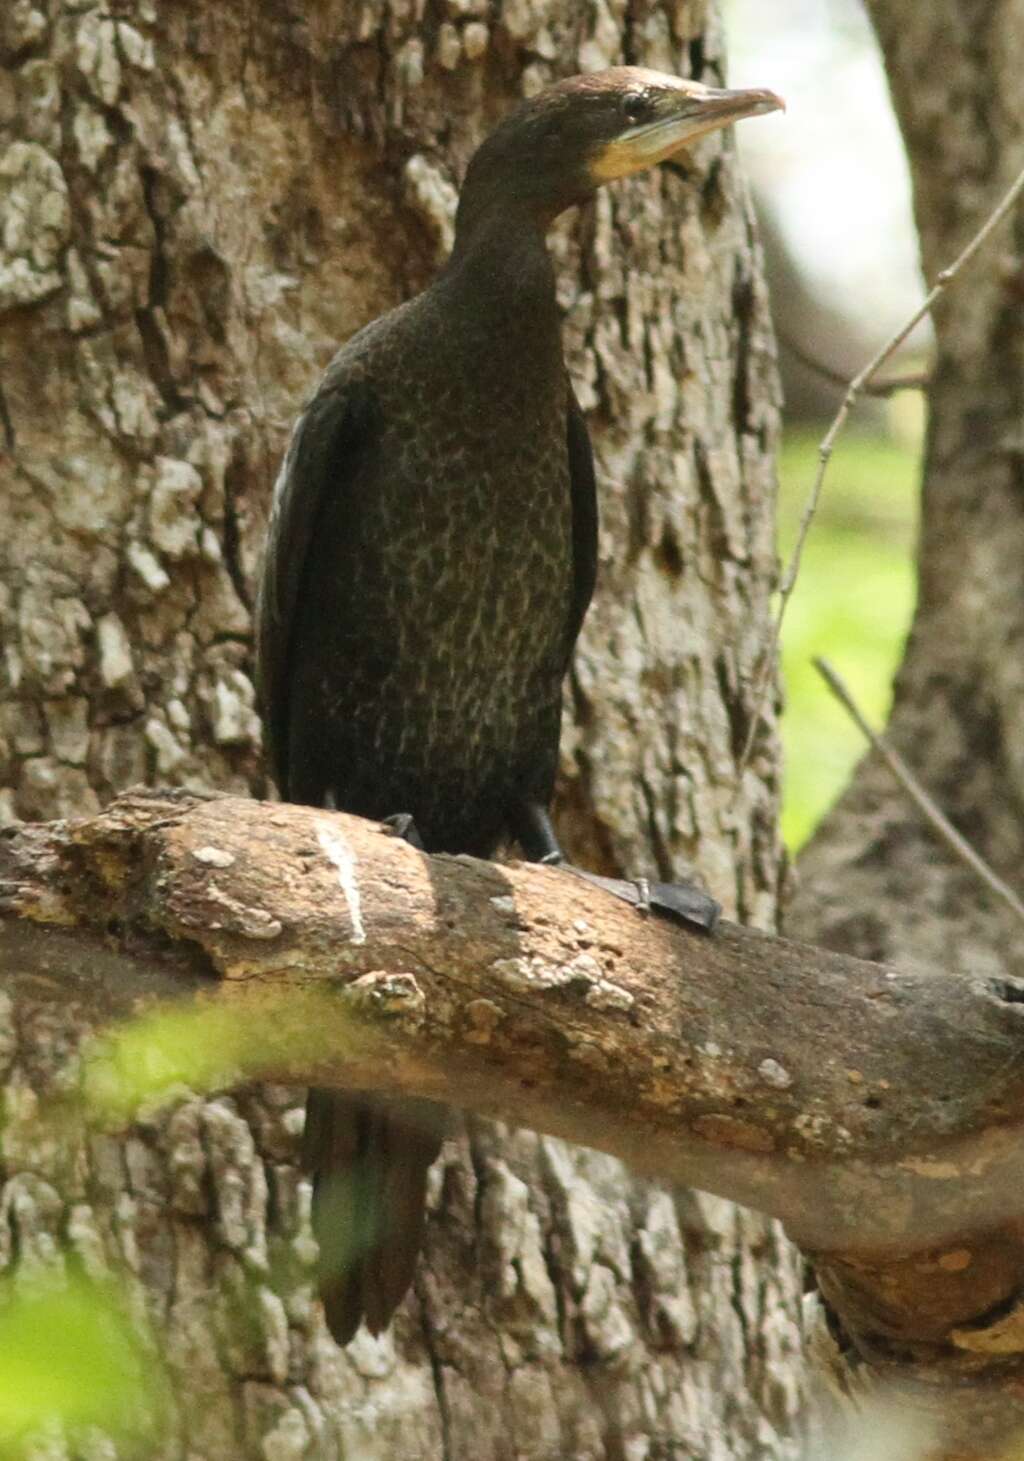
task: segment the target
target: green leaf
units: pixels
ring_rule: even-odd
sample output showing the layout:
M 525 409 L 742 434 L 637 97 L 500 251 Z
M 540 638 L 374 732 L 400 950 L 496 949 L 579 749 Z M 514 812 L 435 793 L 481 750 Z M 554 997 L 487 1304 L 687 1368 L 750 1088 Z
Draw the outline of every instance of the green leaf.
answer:
M 137 1315 L 130 1315 L 123 1294 L 112 1284 L 53 1278 L 0 1286 L 0 1455 L 16 1456 L 31 1433 L 57 1422 L 69 1430 L 93 1425 L 112 1435 L 130 1432 L 137 1435 L 151 1429 L 161 1407 L 162 1382 Z

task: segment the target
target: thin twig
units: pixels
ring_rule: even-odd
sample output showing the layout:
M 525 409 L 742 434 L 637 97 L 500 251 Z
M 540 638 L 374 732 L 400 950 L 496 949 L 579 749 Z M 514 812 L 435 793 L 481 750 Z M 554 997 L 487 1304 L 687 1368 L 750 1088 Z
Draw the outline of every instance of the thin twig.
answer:
M 776 333 L 780 344 L 803 366 L 823 379 L 845 390 L 849 384 L 849 377 L 842 372 L 823 361 L 807 350 L 785 331 L 777 328 Z M 930 383 L 931 374 L 927 369 L 864 384 L 864 393 L 877 397 L 886 397 L 905 389 L 926 389 Z
M 968 866 L 985 885 L 1010 907 L 1020 920 L 1024 922 L 1024 904 L 1014 891 L 996 874 L 955 828 L 920 784 L 904 761 L 868 723 L 856 704 L 848 688 L 828 661 L 821 657 L 815 657 L 812 662 L 832 692 L 876 751 L 880 754 L 905 792 L 956 856 Z
M 770 640 L 761 660 L 754 691 L 754 705 L 749 730 L 737 770 L 736 787 L 737 794 L 752 753 L 758 729 L 764 716 L 772 668 L 776 661 L 786 609 L 795 585 L 807 536 L 818 507 L 826 471 L 836 440 L 855 401 L 876 372 L 932 309 L 937 301 L 1010 210 L 1024 189 L 1024 173 L 1022 169 L 1006 193 L 953 263 L 941 271 L 925 299 L 850 382 L 839 408 L 819 448 L 819 463 L 810 494 L 802 515 L 793 554 L 780 586 L 780 601 Z

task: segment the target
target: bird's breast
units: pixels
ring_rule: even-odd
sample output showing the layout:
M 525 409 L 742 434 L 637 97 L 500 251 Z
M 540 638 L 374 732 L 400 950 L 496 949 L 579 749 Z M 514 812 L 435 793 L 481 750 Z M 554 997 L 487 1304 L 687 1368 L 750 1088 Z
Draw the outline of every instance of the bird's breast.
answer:
M 489 845 L 515 787 L 530 784 L 542 799 L 549 794 L 557 757 L 559 709 L 573 595 L 572 500 L 567 443 L 565 377 L 523 366 L 518 371 L 486 352 L 469 367 L 466 351 L 445 361 L 443 348 L 431 366 L 415 351 L 389 371 L 381 360 L 373 361 L 371 425 L 342 486 L 327 495 L 311 548 L 302 625 L 304 684 L 295 701 L 320 707 L 316 741 L 331 764 L 338 804 L 371 816 L 413 809 L 431 846 L 476 851 Z
M 406 607 L 395 604 L 395 612 L 410 613 L 414 602 L 425 648 L 448 625 L 448 633 L 462 635 L 468 660 L 482 654 L 512 660 L 552 652 L 568 613 L 572 571 L 571 496 L 563 414 L 550 402 L 536 402 L 520 383 L 511 383 L 497 406 L 493 394 L 478 395 L 449 382 L 421 417 L 417 432 L 397 425 L 382 442 L 363 528 L 372 560 L 374 544 L 395 573 L 401 562 Z M 388 573 L 387 563 L 380 561 L 379 572 Z M 533 625 L 534 646 L 527 643 Z

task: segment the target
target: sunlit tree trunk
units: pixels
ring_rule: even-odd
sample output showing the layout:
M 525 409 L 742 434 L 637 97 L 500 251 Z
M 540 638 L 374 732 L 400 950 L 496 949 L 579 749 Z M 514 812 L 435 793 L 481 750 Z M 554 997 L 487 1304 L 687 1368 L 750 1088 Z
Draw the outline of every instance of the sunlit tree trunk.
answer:
M 1024 208 L 1017 210 L 936 311 L 937 346 L 923 474 L 917 609 L 899 676 L 887 736 L 966 837 L 1019 892 L 1024 851 L 1024 403 Z M 1020 924 L 935 837 L 875 756 L 869 756 L 801 859 L 801 888 L 787 925 L 792 932 L 866 958 L 958 969 L 974 977 L 1024 973 Z M 930 282 L 956 257 L 1024 165 L 1024 125 L 1017 79 L 1024 61 L 1024 2 L 1017 0 L 967 8 L 945 0 L 923 6 L 902 0 L 871 0 L 872 13 L 909 156 L 924 269 Z M 921 1367 L 942 1405 L 952 1373 L 970 1374 L 974 1359 L 953 1337 L 902 1345 L 903 1360 Z M 974 1455 L 977 1428 L 956 1455 Z M 872 1360 L 884 1367 L 888 1348 L 881 1344 Z M 1006 1407 L 994 1393 L 995 1412 Z
M 271 481 L 291 419 L 339 340 L 428 281 L 450 240 L 455 189 L 473 145 L 516 99 L 568 71 L 630 60 L 715 81 L 723 76 L 719 20 L 696 0 L 341 0 L 306 5 L 18 2 L 0 16 L 4 103 L 0 111 L 0 420 L 3 432 L 0 551 L 0 803 L 8 820 L 87 812 L 133 781 L 264 794 L 251 681 L 251 590 Z M 635 1184 L 615 1161 L 481 1123 L 451 1142 L 435 1172 L 426 1260 L 391 1334 L 336 1349 L 309 1291 L 307 1193 L 295 1167 L 301 1093 L 269 1088 L 185 1101 L 171 1113 L 75 1153 L 33 1146 L 31 1118 L 37 1096 L 67 1080 L 77 1031 L 73 1004 L 48 996 L 46 1007 L 9 1009 L 3 1048 L 11 1100 L 3 1136 L 0 1261 L 124 1266 L 163 1333 L 178 1406 L 157 1454 L 167 1457 L 639 1458 L 789 1456 L 799 1396 L 799 1266 L 774 1224 L 715 1200 Z M 733 776 L 749 717 L 751 668 L 763 642 L 771 574 L 776 382 L 757 248 L 730 138 L 715 137 L 688 162 L 608 191 L 556 234 L 569 362 L 596 441 L 602 501 L 601 580 L 568 690 L 560 823 L 577 856 L 602 869 L 681 871 L 693 862 L 734 917 L 771 927 L 779 880 L 776 742 L 767 730 L 735 801 Z

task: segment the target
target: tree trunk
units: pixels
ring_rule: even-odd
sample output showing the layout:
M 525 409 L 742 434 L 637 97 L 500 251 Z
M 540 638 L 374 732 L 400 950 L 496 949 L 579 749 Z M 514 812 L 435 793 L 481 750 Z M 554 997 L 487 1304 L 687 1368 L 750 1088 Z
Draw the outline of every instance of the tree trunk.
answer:
M 1024 631 L 1024 340 L 1024 208 L 1020 206 L 963 279 L 954 284 L 936 312 L 937 347 L 924 466 L 918 606 L 897 685 L 887 736 L 965 836 L 1018 891 L 1024 856 L 1024 661 L 1019 650 Z M 937 840 L 873 754 L 868 756 L 801 860 L 801 889 L 786 923 L 791 932 L 863 957 L 906 964 L 942 963 L 975 976 L 1024 972 L 1019 923 Z M 909 0 L 870 0 L 908 153 L 926 276 L 932 280 L 974 234 L 1024 164 L 1024 130 L 1017 82 L 1024 59 L 1024 0 L 965 7 L 943 0 L 922 7 Z M 968 1388 L 973 1355 L 962 1337 L 906 1334 L 901 1342 L 867 1345 L 868 1366 L 880 1374 L 891 1357 L 917 1369 L 940 1406 L 957 1371 Z M 979 1434 L 985 1456 L 999 1449 L 974 1416 L 970 1455 Z M 998 1394 L 988 1404 L 990 1421 L 1007 1411 Z M 967 1313 L 951 1317 L 961 1330 L 984 1317 Z
M 720 80 L 721 29 L 699 0 L 468 0 L 165 7 L 24 1 L 1 18 L 0 172 L 9 199 L 0 246 L 0 415 L 7 442 L 0 496 L 7 527 L 0 546 L 0 799 L 9 820 L 88 812 L 137 780 L 264 795 L 250 677 L 251 587 L 274 469 L 299 404 L 340 339 L 427 282 L 450 241 L 455 189 L 473 145 L 516 98 L 569 71 L 627 60 Z M 615 1160 L 473 1120 L 435 1168 L 427 1249 L 416 1286 L 389 1335 L 336 1349 L 309 1292 L 308 1192 L 296 1169 L 296 1093 L 268 1087 L 197 1100 L 75 1154 L 32 1147 L 29 1115 L 40 1095 L 69 1081 L 79 1027 L 71 1005 L 11 1006 L 8 1081 L 23 1116 L 4 1131 L 1 1251 L 7 1263 L 124 1265 L 162 1328 L 178 1406 L 161 1457 L 637 1458 L 790 1454 L 799 1396 L 799 1265 L 774 1224 L 719 1201 L 631 1182 Z M 570 365 L 596 441 L 602 510 L 600 582 L 568 691 L 559 822 L 574 856 L 601 870 L 680 872 L 693 862 L 734 918 L 771 927 L 779 878 L 776 739 L 767 733 L 734 803 L 733 774 L 750 712 L 751 668 L 764 641 L 772 563 L 772 455 L 778 425 L 775 372 L 756 242 L 730 139 L 717 137 L 685 163 L 609 190 L 555 234 Z

